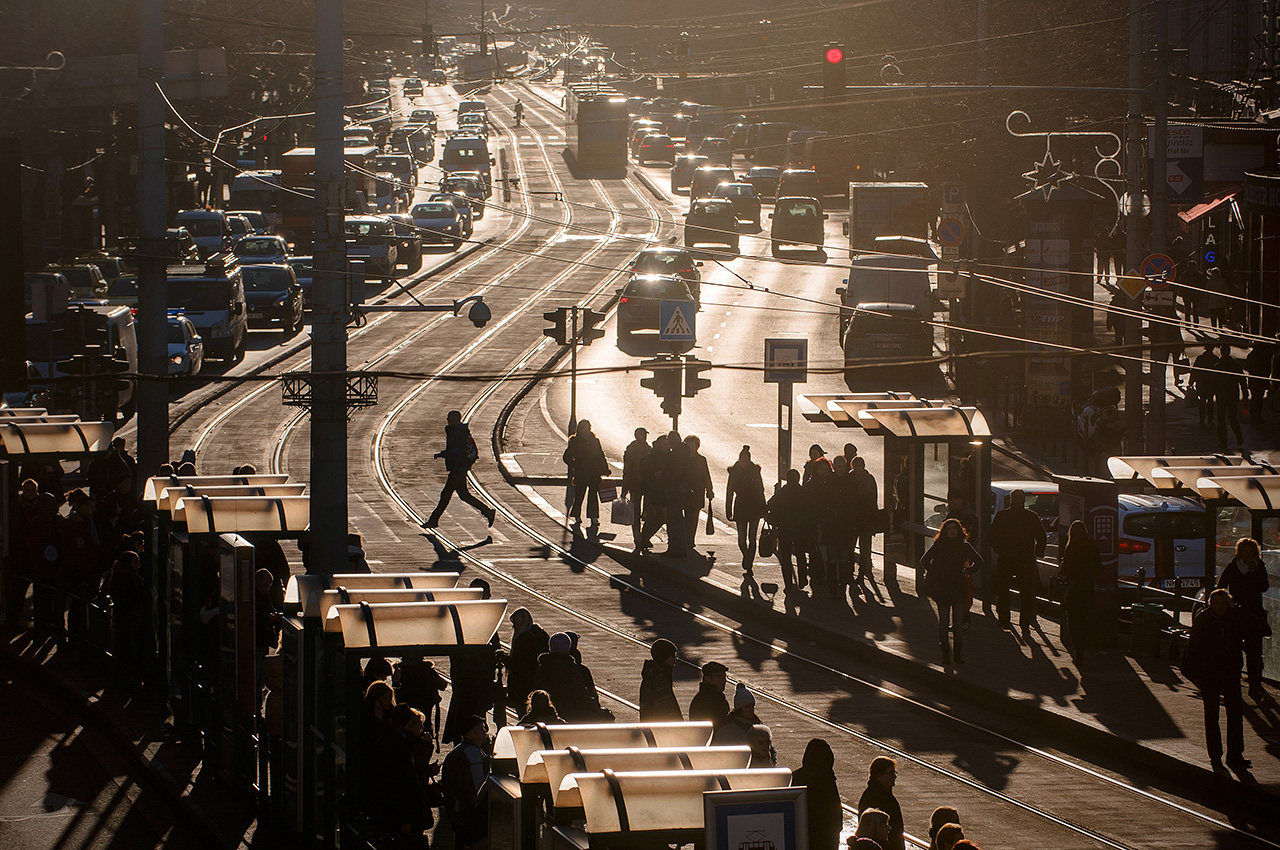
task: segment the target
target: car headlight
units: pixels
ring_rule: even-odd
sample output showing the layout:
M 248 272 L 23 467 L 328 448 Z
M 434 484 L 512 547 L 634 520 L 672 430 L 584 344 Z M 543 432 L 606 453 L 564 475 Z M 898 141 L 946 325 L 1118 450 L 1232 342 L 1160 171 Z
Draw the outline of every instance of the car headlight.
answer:
M 174 354 L 169 357 L 169 362 L 174 365 L 181 365 L 185 356 L 181 354 Z
M 457 229 L 455 224 L 449 224 L 444 227 L 444 232 L 453 232 Z
M 281 306 L 285 306 L 289 298 L 288 292 L 275 299 L 275 306 L 279 307 Z

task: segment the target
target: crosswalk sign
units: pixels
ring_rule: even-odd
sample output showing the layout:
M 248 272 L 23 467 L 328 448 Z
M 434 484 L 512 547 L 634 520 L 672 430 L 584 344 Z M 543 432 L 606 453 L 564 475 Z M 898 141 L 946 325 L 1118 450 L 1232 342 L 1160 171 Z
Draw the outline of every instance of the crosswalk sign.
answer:
M 696 341 L 696 305 L 694 301 L 687 300 L 675 301 L 660 301 L 659 341 Z

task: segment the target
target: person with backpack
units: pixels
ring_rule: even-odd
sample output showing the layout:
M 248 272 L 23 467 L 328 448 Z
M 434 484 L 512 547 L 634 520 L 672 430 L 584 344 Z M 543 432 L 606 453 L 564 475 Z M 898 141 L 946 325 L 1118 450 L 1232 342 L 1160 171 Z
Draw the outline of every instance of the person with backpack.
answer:
M 467 473 L 478 459 L 478 448 L 460 412 L 452 409 L 447 415 L 446 436 L 446 446 L 444 450 L 435 454 L 434 458 L 443 458 L 446 463 L 447 477 L 437 505 L 422 527 L 427 528 L 436 528 L 455 491 L 461 500 L 475 508 L 486 520 L 489 526 L 493 525 L 497 510 L 486 505 L 470 493 L 466 480 Z

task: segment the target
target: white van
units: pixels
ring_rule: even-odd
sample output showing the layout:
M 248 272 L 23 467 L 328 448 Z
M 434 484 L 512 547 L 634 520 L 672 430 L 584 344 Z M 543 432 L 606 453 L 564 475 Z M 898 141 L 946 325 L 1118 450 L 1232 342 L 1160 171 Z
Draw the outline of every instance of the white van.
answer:
M 487 141 L 482 137 L 474 135 L 457 135 L 449 138 L 445 143 L 439 159 L 439 165 L 446 174 L 461 171 L 480 172 L 484 177 L 486 185 L 491 185 L 491 167 L 494 163 L 494 159 L 490 154 Z
M 230 253 L 212 257 L 206 266 L 170 267 L 167 278 L 168 308 L 181 310 L 194 325 L 205 342 L 204 356 L 235 362 L 243 361 L 247 342 L 247 308 L 240 268 Z

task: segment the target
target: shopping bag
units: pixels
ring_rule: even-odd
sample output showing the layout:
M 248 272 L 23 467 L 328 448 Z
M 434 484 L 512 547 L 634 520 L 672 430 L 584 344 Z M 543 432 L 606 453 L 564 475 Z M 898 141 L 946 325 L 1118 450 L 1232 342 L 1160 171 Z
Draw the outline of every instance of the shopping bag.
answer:
M 613 501 L 610 511 L 610 517 L 613 524 L 628 526 L 633 523 L 634 517 L 634 509 L 630 497 L 624 496 Z
M 571 509 L 576 497 L 576 493 L 575 486 L 570 482 L 566 487 L 564 503 L 566 509 Z
M 708 535 L 713 535 L 715 531 L 713 516 L 708 505 L 705 533 Z
M 618 495 L 616 485 L 611 483 L 604 483 L 599 487 L 598 494 L 598 500 L 602 503 L 612 502 L 616 500 Z

